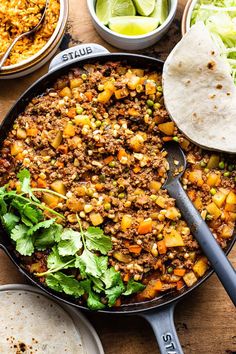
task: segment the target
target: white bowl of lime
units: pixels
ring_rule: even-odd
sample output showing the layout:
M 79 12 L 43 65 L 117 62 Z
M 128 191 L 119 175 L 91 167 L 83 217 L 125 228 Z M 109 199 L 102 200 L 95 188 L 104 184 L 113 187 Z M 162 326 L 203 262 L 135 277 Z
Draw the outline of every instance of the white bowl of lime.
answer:
M 87 5 L 95 28 L 102 38 L 112 45 L 119 48 L 127 50 L 137 50 L 146 48 L 156 43 L 166 32 L 174 19 L 177 8 L 178 0 L 87 0 Z

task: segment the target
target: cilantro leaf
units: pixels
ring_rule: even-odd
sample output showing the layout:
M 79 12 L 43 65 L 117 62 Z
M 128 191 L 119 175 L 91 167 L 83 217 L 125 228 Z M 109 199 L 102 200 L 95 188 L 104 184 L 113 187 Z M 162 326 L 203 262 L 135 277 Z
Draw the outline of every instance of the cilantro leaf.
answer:
M 82 295 L 84 294 L 84 288 L 82 287 L 80 282 L 76 280 L 73 276 L 68 276 L 62 273 L 62 272 L 58 272 L 54 274 L 47 275 L 46 280 L 46 284 L 53 289 L 57 291 L 62 291 L 68 295 L 72 295 L 76 298 L 78 298 Z
M 104 258 L 108 258 L 106 257 L 99 257 L 95 254 L 86 249 L 85 248 L 81 256 L 76 257 L 75 267 L 81 267 L 81 261 L 85 268 L 85 272 L 97 278 L 101 276 L 106 269 L 107 267 L 107 260 L 106 262 Z M 79 258 L 79 262 L 78 264 L 78 260 Z
M 75 265 L 74 262 L 75 259 L 73 257 L 69 257 L 63 258 L 59 255 L 58 250 L 56 246 L 54 246 L 53 248 L 52 246 L 52 251 L 49 255 L 47 259 L 47 265 L 49 269 L 48 272 L 51 272 L 56 271 L 61 269 L 65 269 L 76 266 Z
M 89 279 L 80 282 L 80 283 L 83 288 L 88 296 L 87 301 L 87 306 L 92 310 L 100 310 L 105 308 L 105 305 L 100 301 L 100 297 L 92 291 L 91 286 L 91 280 L 87 280 Z
M 80 273 L 80 275 L 83 279 L 87 277 L 86 270 L 86 266 L 82 259 L 80 257 L 76 255 L 75 266 L 75 267 L 79 269 Z
M 106 288 L 107 289 L 113 286 L 117 283 L 119 282 L 120 278 L 120 273 L 115 270 L 114 267 L 111 267 L 107 269 L 102 276 L 101 279 L 104 283 Z
M 142 284 L 133 280 L 134 279 L 132 279 L 128 281 L 126 291 L 121 295 L 123 295 L 127 296 L 138 292 L 143 290 L 145 287 L 146 286 Z
M 61 240 L 58 245 L 58 250 L 60 255 L 62 256 L 66 256 L 73 255 L 77 252 L 82 248 L 83 244 L 81 240 L 81 234 L 78 232 L 71 229 L 65 229 L 61 235 Z
M 118 273 L 119 275 L 118 281 L 117 281 L 116 285 L 106 290 L 105 293 L 108 299 L 108 306 L 111 307 L 114 305 L 117 299 L 125 290 L 125 287 L 122 280 L 120 273 Z
M 18 178 L 20 183 L 21 183 L 21 191 L 24 193 L 29 195 L 34 201 L 39 202 L 39 201 L 34 195 L 30 186 L 30 179 L 31 181 L 30 172 L 26 169 L 22 169 L 17 175 Z
M 28 235 L 32 235 L 37 231 L 42 228 L 46 229 L 50 227 L 55 221 L 55 219 L 49 219 L 38 223 L 34 226 L 29 229 L 28 234 Z
M 104 285 L 102 281 L 98 278 L 92 277 L 90 275 L 91 282 L 92 280 L 93 285 L 92 287 L 95 292 L 100 293 L 103 291 L 104 291 Z
M 16 249 L 21 255 L 26 256 L 30 256 L 33 254 L 34 250 L 33 239 L 27 235 L 28 228 L 25 225 L 21 224 L 17 224 L 12 230 L 10 235 L 12 240 L 14 240 L 16 243 Z
M 3 215 L 7 213 L 7 205 L 4 199 L 4 194 L 0 194 L 0 214 Z
M 54 245 L 55 242 L 58 242 L 58 239 L 59 241 L 62 230 L 62 226 L 58 224 L 53 224 L 48 228 L 43 230 L 41 233 L 36 235 L 35 238 L 34 245 L 36 249 L 40 250 L 44 250 Z
M 94 250 L 99 251 L 103 254 L 106 255 L 112 248 L 112 243 L 110 237 L 105 235 L 104 234 L 103 230 L 98 227 L 89 227 L 84 233 L 86 245 L 89 250 Z
M 10 232 L 16 225 L 19 221 L 20 220 L 19 217 L 14 214 L 9 212 L 9 213 L 4 214 L 2 217 L 3 224 L 6 229 Z
M 12 207 L 18 211 L 21 217 L 21 220 L 25 225 L 30 227 L 33 226 L 33 222 L 29 219 L 27 215 L 24 214 L 24 208 L 27 203 L 28 205 L 28 201 L 21 200 L 17 198 L 14 198 L 11 202 L 11 207 Z
M 23 208 L 23 212 L 24 216 L 28 218 L 34 225 L 43 219 L 43 213 L 38 209 L 33 206 L 29 205 L 31 204 L 26 204 Z

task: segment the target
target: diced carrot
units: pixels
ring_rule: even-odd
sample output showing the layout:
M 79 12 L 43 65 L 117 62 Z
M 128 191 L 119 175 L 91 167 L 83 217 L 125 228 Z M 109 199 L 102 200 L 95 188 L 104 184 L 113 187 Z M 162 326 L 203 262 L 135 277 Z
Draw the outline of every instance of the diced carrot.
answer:
M 165 142 L 171 141 L 174 139 L 172 137 L 166 136 L 161 139 Z
M 38 132 L 38 129 L 36 128 L 30 128 L 26 130 L 27 136 L 29 136 L 33 137 L 37 136 Z
M 128 273 L 126 273 L 123 278 L 124 283 L 125 282 L 128 282 L 130 278 L 130 274 Z
M 127 164 L 128 162 L 128 158 L 129 156 L 124 149 L 120 149 L 118 153 L 118 157 L 117 155 L 119 161 L 120 161 L 121 164 Z
M 138 165 L 134 167 L 133 170 L 134 173 L 139 173 L 141 171 L 141 167 Z
M 58 147 L 58 151 L 62 153 L 63 154 L 67 154 L 68 152 L 68 146 L 63 145 L 59 145 Z
M 110 156 L 106 157 L 103 161 L 105 165 L 106 163 L 106 165 L 113 161 L 114 159 L 114 157 L 113 156 Z
M 165 244 L 165 242 L 166 241 L 162 240 L 157 242 L 158 252 L 161 254 L 165 254 L 167 252 L 167 248 Z
M 152 219 L 147 219 L 141 222 L 140 223 L 138 227 L 138 233 L 141 234 L 146 234 L 152 232 L 152 228 L 153 224 Z
M 124 246 L 128 248 L 130 246 L 130 242 L 128 240 L 124 240 Z
M 57 167 L 62 168 L 64 167 L 64 163 L 59 161 L 58 160 L 55 164 Z
M 131 109 L 128 109 L 128 113 L 130 116 L 134 116 L 135 117 L 139 115 L 139 111 L 133 108 L 129 108 Z
M 153 285 L 154 289 L 158 291 L 162 290 L 162 282 L 158 279 Z
M 75 129 L 74 125 L 73 125 L 69 123 L 68 122 L 64 129 L 63 134 L 64 137 L 74 137 L 75 135 Z
M 19 153 L 15 156 L 15 158 L 17 161 L 22 161 L 24 157 L 22 153 L 21 152 Z
M 88 91 L 84 93 L 89 102 L 91 102 L 93 97 L 92 92 L 90 91 Z
M 162 263 L 161 259 L 158 259 L 154 266 L 154 269 L 158 269 L 162 268 Z
M 181 277 L 186 273 L 186 269 L 181 268 L 177 268 L 175 269 L 174 270 L 174 274 L 178 276 L 182 276 Z
M 34 188 L 36 188 L 38 185 L 36 181 L 32 181 L 31 183 L 31 187 Z
M 76 109 L 74 108 L 70 108 L 67 113 L 67 116 L 70 118 L 74 118 L 76 115 Z
M 47 182 L 44 180 L 40 178 L 38 178 L 37 182 L 37 186 L 40 188 L 45 188 L 47 186 Z
M 176 283 L 176 289 L 179 290 L 184 287 L 185 284 L 184 283 L 182 279 L 180 280 Z
M 104 188 L 104 184 L 100 183 L 96 183 L 95 185 L 95 189 L 98 191 L 102 191 Z
M 130 252 L 138 255 L 138 253 L 139 255 L 142 249 L 142 247 L 138 245 L 130 245 L 128 248 Z

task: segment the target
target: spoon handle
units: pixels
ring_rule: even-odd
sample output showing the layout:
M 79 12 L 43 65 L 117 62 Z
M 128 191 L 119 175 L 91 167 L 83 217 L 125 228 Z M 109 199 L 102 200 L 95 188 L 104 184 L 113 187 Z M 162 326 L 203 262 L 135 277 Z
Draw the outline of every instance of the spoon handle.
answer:
M 236 273 L 229 261 L 214 237 L 211 232 L 207 225 L 198 212 L 188 197 L 181 184 L 178 179 L 176 179 L 166 187 L 171 197 L 175 199 L 177 205 L 184 217 L 192 233 L 198 242 L 202 249 L 204 253 L 210 262 L 216 273 L 235 306 L 236 306 Z
M 21 36 L 19 36 L 15 38 L 10 45 L 0 60 L 0 72 L 2 68 L 12 49 L 15 45 L 18 40 L 19 40 Z

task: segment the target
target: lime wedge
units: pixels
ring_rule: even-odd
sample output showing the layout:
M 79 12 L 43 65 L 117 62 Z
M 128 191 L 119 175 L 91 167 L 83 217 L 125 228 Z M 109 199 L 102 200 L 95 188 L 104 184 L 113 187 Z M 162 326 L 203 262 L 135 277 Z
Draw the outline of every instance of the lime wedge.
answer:
M 159 20 L 159 24 L 161 25 L 166 19 L 168 16 L 168 0 L 156 0 L 156 2 L 154 10 L 151 14 L 150 17 L 154 17 Z
M 150 32 L 157 28 L 158 24 L 158 20 L 155 18 L 144 17 L 138 16 L 120 16 L 118 17 L 113 17 L 109 20 L 109 24 L 108 25 L 111 30 L 120 34 L 131 36 L 133 36 L 142 35 Z
M 97 0 L 96 5 L 96 14 L 100 22 L 101 22 L 105 25 L 107 25 L 109 20 L 112 16 L 111 14 L 112 12 L 112 8 L 114 1 L 115 0 Z
M 114 2 L 112 8 L 112 17 L 121 16 L 133 16 L 136 14 L 136 10 L 132 1 L 133 0 L 114 0 Z
M 155 5 L 155 0 L 133 0 L 133 1 L 138 13 L 143 16 L 148 16 L 153 12 Z

